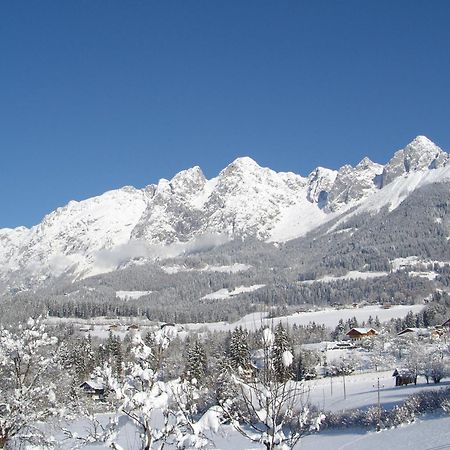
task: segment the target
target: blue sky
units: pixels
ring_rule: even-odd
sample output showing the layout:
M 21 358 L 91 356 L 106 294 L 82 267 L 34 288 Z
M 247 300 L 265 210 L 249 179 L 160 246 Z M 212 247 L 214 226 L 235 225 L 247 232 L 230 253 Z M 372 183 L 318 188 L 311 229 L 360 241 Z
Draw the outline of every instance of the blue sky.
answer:
M 366 155 L 384 164 L 394 152 L 419 134 L 425 134 L 445 149 L 450 150 L 450 2 L 446 0 L 421 1 L 409 0 L 335 0 L 285 1 L 243 0 L 117 1 L 111 0 L 23 1 L 5 0 L 0 3 L 0 227 L 37 224 L 47 212 L 73 199 L 80 200 L 126 184 L 141 187 L 197 164 L 211 177 L 236 157 L 246 155 L 276 170 L 290 170 L 306 176 L 317 165 L 336 168 L 345 163 L 355 164 Z

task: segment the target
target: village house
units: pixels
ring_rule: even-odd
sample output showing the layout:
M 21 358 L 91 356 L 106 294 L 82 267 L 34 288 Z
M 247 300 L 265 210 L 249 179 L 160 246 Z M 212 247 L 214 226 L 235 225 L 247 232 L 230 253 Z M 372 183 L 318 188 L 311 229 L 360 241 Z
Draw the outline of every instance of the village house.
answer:
M 435 339 L 439 339 L 443 334 L 443 327 L 429 328 L 419 328 L 409 327 L 411 328 L 406 328 L 398 333 L 397 332 L 397 336 L 411 336 L 415 337 L 419 339 L 429 339 L 427 338 Z
M 421 328 L 409 327 L 410 328 L 406 328 L 398 333 L 397 335 L 400 336 L 413 336 L 419 338 L 427 338 L 431 337 L 431 332 L 429 329 L 425 328 Z
M 80 387 L 86 395 L 95 400 L 103 400 L 105 396 L 105 388 L 104 383 L 100 380 L 91 380 L 93 379 L 83 382 Z
M 375 337 L 378 333 L 375 329 L 371 328 L 353 328 L 345 334 L 345 335 L 353 341 L 355 341 L 370 337 Z

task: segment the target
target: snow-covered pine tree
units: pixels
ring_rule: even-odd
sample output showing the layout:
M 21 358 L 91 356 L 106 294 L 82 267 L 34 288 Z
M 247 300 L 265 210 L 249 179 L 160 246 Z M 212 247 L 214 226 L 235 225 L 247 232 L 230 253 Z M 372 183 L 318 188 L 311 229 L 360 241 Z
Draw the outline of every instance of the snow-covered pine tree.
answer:
M 248 332 L 242 329 L 242 327 L 237 327 L 231 334 L 229 344 L 227 351 L 227 355 L 231 366 L 233 370 L 237 371 L 241 370 L 244 371 L 248 371 L 251 365 L 249 345 L 247 340 L 248 336 Z
M 204 380 L 207 373 L 207 359 L 206 352 L 202 344 L 196 339 L 188 344 L 186 359 L 186 363 L 185 372 L 186 378 L 191 381 L 195 381 L 201 384 Z
M 292 347 L 289 340 L 287 332 L 281 322 L 275 327 L 273 354 L 273 363 L 277 382 L 285 382 L 293 378 L 292 363 Z

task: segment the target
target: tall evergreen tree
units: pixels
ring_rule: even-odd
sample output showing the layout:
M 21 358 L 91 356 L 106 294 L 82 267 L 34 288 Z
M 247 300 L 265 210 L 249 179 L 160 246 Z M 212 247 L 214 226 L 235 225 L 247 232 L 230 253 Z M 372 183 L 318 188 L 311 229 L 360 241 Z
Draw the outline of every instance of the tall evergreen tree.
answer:
M 292 361 L 289 362 L 285 359 L 290 357 L 289 354 L 292 355 L 292 347 L 286 330 L 281 322 L 275 327 L 274 340 L 274 348 L 273 350 L 274 354 L 273 361 L 276 379 L 280 382 L 284 382 L 292 378 L 293 375 L 292 370 Z
M 186 365 L 185 369 L 186 377 L 191 381 L 195 379 L 199 384 L 203 381 L 206 375 L 207 371 L 207 359 L 206 352 L 202 344 L 198 340 L 194 340 L 193 342 L 188 344 L 188 348 L 186 358 Z

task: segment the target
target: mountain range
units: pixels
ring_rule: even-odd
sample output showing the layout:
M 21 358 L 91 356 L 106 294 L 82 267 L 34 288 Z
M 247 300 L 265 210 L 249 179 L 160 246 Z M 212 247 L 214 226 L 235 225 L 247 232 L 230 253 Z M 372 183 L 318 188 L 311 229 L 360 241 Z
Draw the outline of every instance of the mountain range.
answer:
M 170 180 L 163 179 L 142 189 L 127 186 L 83 201 L 73 201 L 45 216 L 41 223 L 31 228 L 0 229 L 0 287 L 7 291 L 13 279 L 16 287 L 30 288 L 47 280 L 62 276 L 77 280 L 127 267 L 197 251 L 208 250 L 233 240 L 256 240 L 277 246 L 291 240 L 304 238 L 319 230 L 329 233 L 361 214 L 374 216 L 386 207 L 389 212 L 395 210 L 415 191 L 426 186 L 450 182 L 449 155 L 426 137 L 418 136 L 404 148 L 397 151 L 386 165 L 377 164 L 366 157 L 354 167 L 346 165 L 337 170 L 319 167 L 306 177 L 290 172 L 277 172 L 260 166 L 249 157 L 237 158 L 215 177 L 208 180 L 198 166 L 179 172 Z

